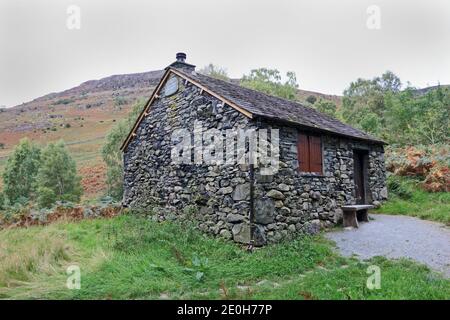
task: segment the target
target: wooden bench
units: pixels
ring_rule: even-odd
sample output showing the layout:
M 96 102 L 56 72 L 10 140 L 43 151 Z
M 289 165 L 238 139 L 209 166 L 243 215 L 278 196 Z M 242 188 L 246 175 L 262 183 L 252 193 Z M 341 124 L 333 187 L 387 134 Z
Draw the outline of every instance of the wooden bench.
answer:
M 369 222 L 368 211 L 369 209 L 373 209 L 375 207 L 372 205 L 348 205 L 342 207 L 343 213 L 343 226 L 346 227 L 353 227 L 358 228 L 359 226 L 358 221 L 360 221 Z

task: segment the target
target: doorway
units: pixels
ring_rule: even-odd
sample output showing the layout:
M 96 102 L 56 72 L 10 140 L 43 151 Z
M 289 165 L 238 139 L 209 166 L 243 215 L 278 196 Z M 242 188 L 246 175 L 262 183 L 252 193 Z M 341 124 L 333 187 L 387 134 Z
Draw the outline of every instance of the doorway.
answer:
M 368 174 L 367 170 L 368 164 L 368 150 L 363 150 L 353 149 L 354 170 L 354 174 L 355 194 L 356 204 L 367 204 L 367 180 Z

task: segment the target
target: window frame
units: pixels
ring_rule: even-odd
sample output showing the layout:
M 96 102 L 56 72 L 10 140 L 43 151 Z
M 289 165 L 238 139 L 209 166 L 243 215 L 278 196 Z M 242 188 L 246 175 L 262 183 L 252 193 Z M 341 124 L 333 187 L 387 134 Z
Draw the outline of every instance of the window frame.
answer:
M 323 135 L 315 133 L 302 131 L 297 131 L 297 157 L 298 171 L 301 175 L 308 176 L 324 176 L 324 154 Z M 320 171 L 311 171 L 312 156 L 311 149 L 311 137 L 319 138 L 320 144 Z M 300 141 L 302 134 L 307 140 L 307 145 L 308 171 L 304 171 L 301 164 L 300 157 Z

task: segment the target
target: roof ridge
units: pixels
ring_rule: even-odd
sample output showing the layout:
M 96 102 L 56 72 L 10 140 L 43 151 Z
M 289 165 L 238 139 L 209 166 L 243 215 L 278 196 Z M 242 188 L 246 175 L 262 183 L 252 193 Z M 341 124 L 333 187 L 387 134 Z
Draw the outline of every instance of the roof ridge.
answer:
M 289 100 L 289 99 L 273 95 L 268 94 L 258 90 L 250 88 L 227 81 L 217 78 L 212 77 L 208 75 L 198 72 L 196 72 L 196 73 L 213 80 L 223 82 L 227 84 L 231 85 L 240 89 L 245 89 L 253 92 L 257 94 L 261 94 L 266 96 L 269 97 L 279 99 L 290 103 L 294 103 L 306 108 L 310 109 L 315 110 L 314 108 L 306 106 L 297 101 Z M 186 75 L 185 71 L 183 73 Z M 188 73 L 187 76 L 189 76 Z

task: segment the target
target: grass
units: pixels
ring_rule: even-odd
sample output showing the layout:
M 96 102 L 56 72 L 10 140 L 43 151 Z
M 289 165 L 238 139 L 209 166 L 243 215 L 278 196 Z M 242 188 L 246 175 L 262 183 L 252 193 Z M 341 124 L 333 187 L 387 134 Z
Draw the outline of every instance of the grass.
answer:
M 394 190 L 390 190 L 389 195 L 389 200 L 374 212 L 383 213 L 405 215 L 417 217 L 423 219 L 441 222 L 447 225 L 450 225 L 450 192 L 442 192 L 430 193 L 419 188 L 416 180 L 405 178 L 395 177 L 396 182 Z M 392 182 L 387 184 L 392 186 Z
M 203 235 L 189 225 L 172 222 L 156 223 L 146 218 L 133 216 L 122 216 L 111 219 L 86 220 L 76 223 L 62 222 L 43 227 L 33 227 L 0 231 L 0 298 L 20 298 L 85 299 L 156 299 L 160 298 L 181 299 L 399 299 L 448 299 L 450 295 L 450 282 L 431 272 L 425 267 L 406 260 L 393 261 L 377 258 L 364 262 L 349 258 L 344 258 L 334 253 L 332 244 L 320 236 L 300 238 L 276 245 L 270 245 L 250 254 L 235 244 Z M 65 287 L 67 277 L 66 267 L 75 264 L 81 267 L 81 290 L 70 290 Z M 381 268 L 381 290 L 366 289 L 367 267 L 373 263 Z
M 102 220 L 76 223 L 59 222 L 45 227 L 39 226 L 24 228 L 7 229 L 0 231 L 0 298 L 14 298 L 18 299 L 39 298 L 47 296 L 51 293 L 66 290 L 66 268 L 71 265 L 84 265 L 88 271 L 95 267 L 106 258 L 106 254 L 97 243 L 99 231 L 102 225 Z

